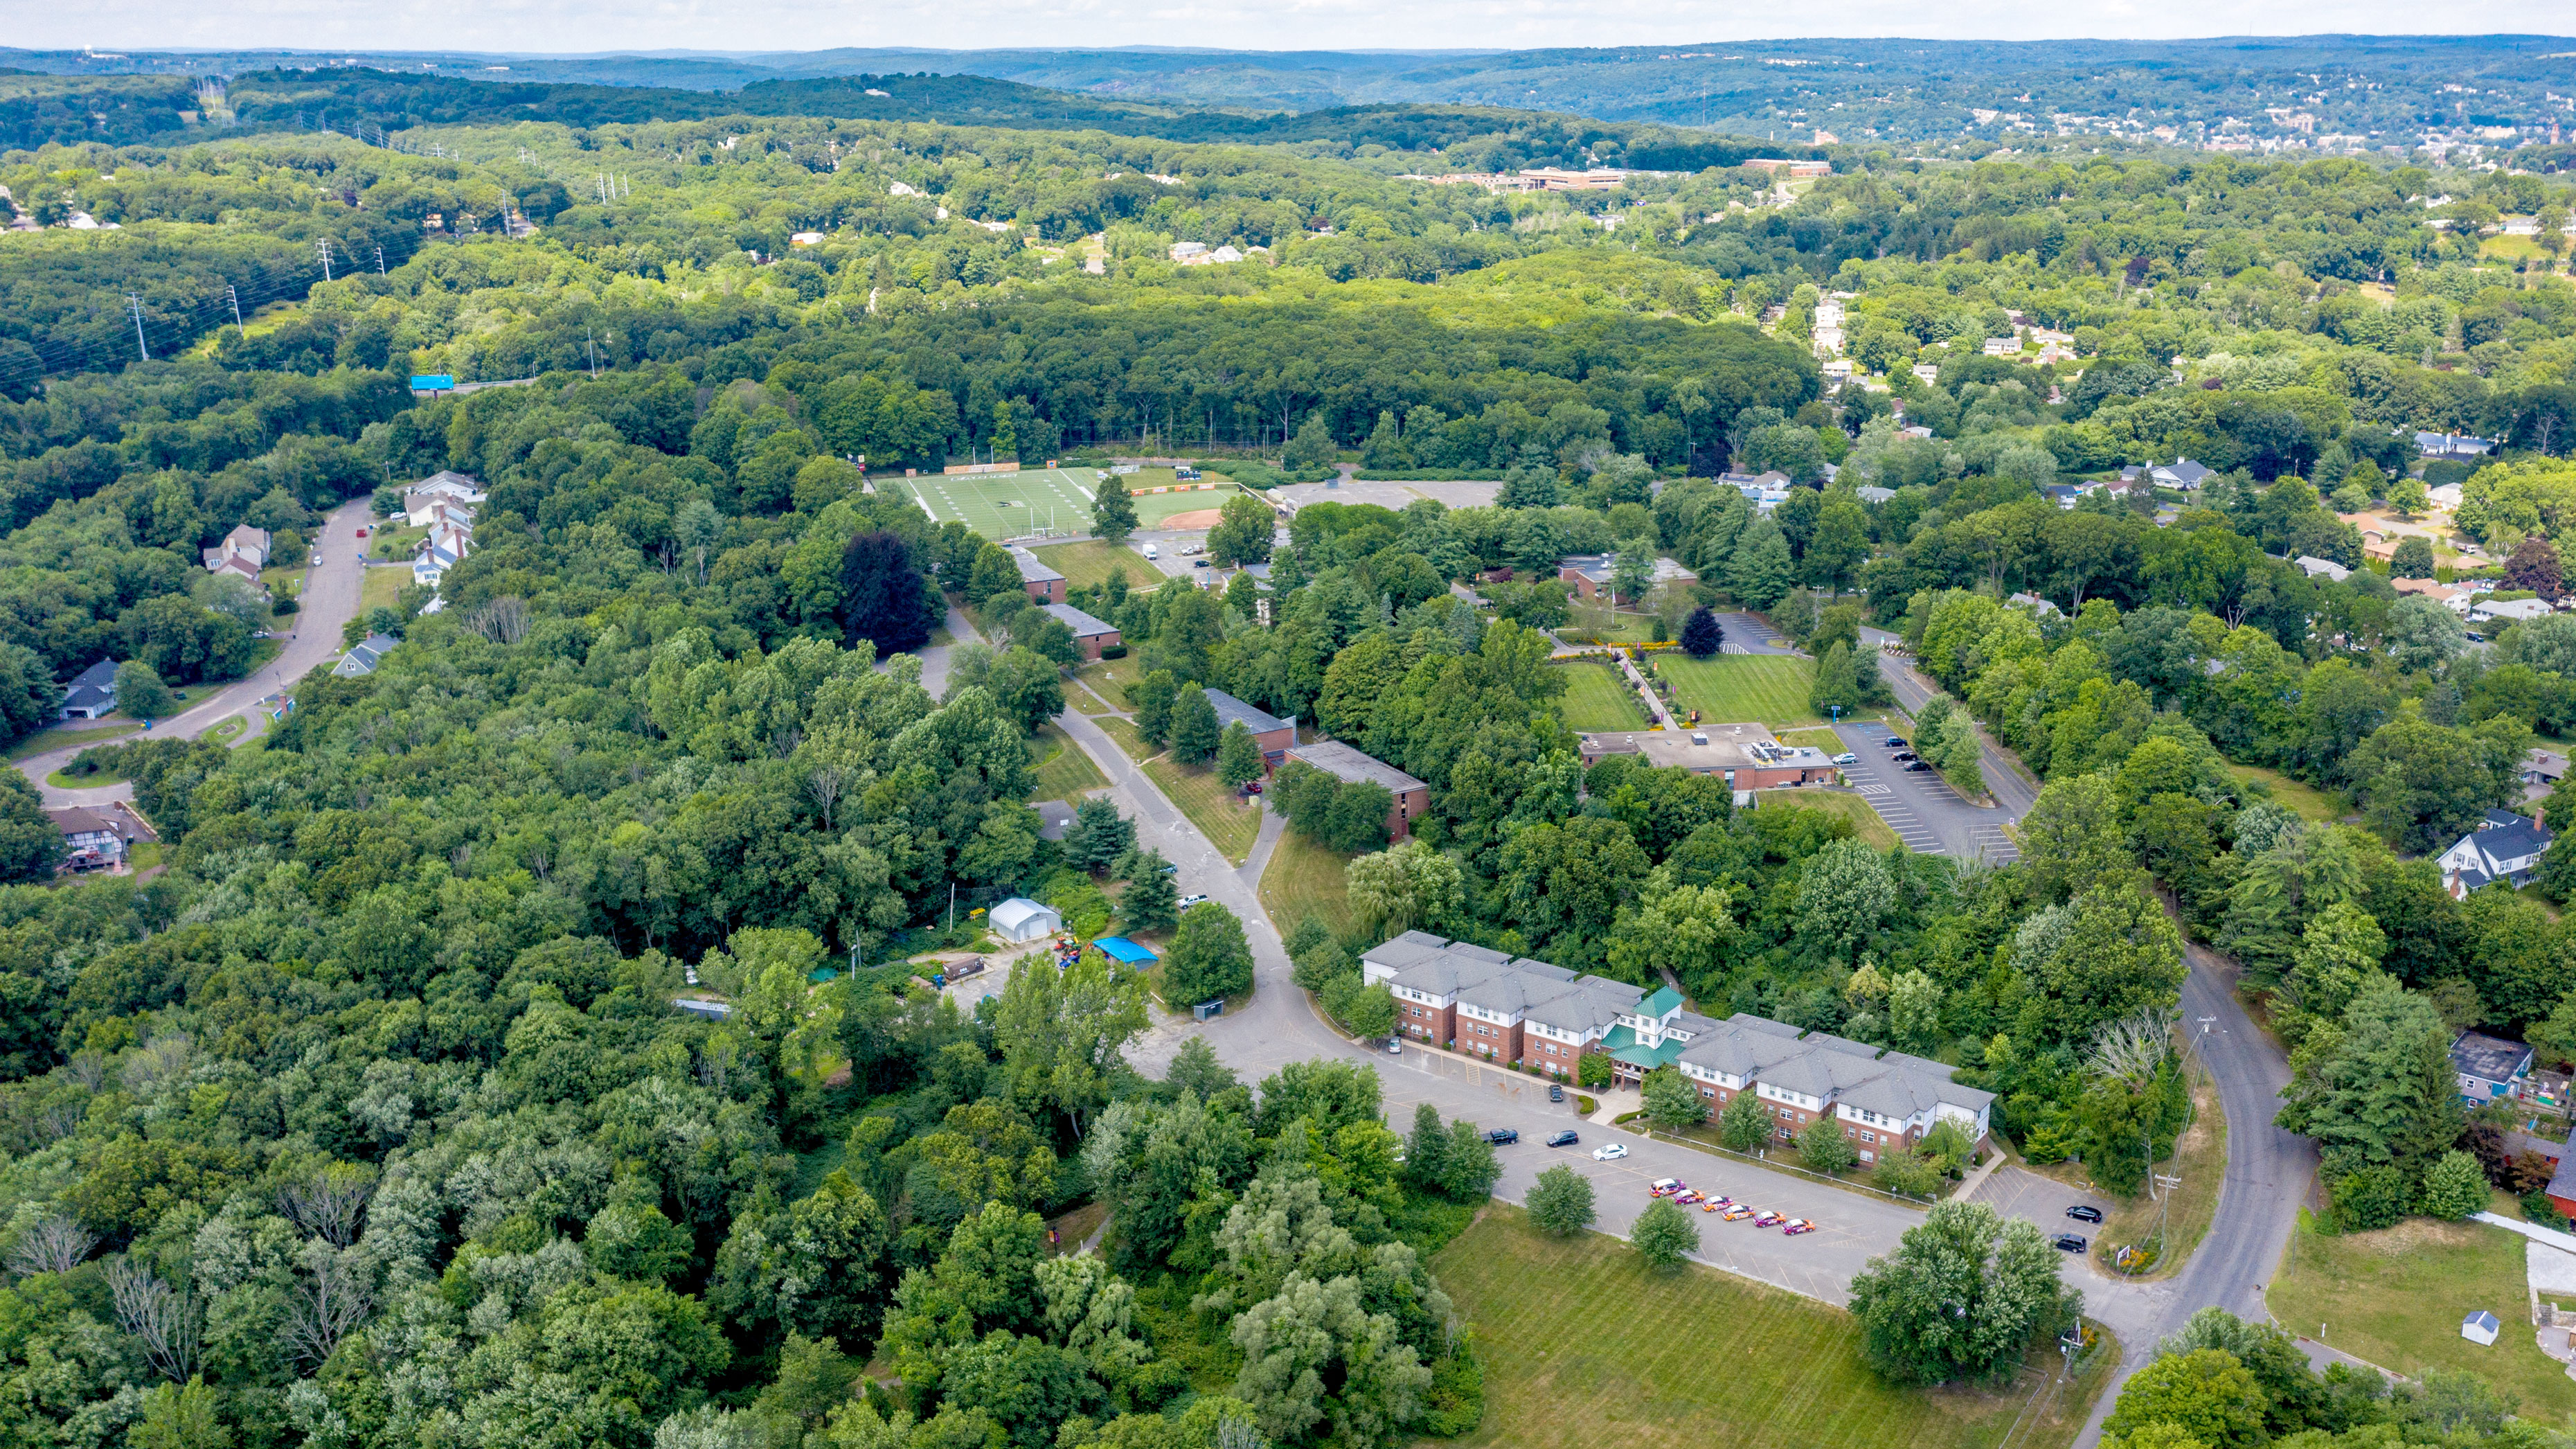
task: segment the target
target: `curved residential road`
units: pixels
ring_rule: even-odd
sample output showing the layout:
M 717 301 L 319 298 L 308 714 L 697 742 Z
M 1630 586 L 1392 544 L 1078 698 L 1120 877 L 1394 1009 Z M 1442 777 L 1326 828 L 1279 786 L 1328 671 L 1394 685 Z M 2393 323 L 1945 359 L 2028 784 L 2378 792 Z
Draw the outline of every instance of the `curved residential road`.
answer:
M 149 735 L 136 734 L 126 739 L 168 737 L 193 738 L 235 716 L 248 714 L 251 725 L 234 743 L 262 734 L 265 718 L 256 708 L 258 701 L 281 690 L 340 653 L 343 625 L 358 612 L 367 565 L 356 529 L 369 525 L 369 501 L 359 498 L 328 516 L 313 550 L 323 555 L 324 565 L 307 570 L 299 613 L 287 617 L 294 631 L 276 658 L 248 678 L 214 688 L 179 715 L 155 724 Z M 47 776 L 67 765 L 81 747 L 71 747 L 24 759 L 17 765 L 42 794 L 47 807 L 102 804 L 133 798 L 130 781 L 79 790 L 48 785 Z
M 2017 822 L 2035 801 L 2039 786 L 2021 765 L 1979 726 L 1982 747 L 1981 771 L 2006 823 Z M 1882 647 L 1878 665 L 1900 706 L 1911 715 L 1934 695 L 1943 692 L 1938 684 L 1919 671 L 1908 657 L 1884 652 L 1884 645 L 1903 645 L 1900 635 L 1873 627 L 1864 627 L 1860 632 L 1864 643 Z

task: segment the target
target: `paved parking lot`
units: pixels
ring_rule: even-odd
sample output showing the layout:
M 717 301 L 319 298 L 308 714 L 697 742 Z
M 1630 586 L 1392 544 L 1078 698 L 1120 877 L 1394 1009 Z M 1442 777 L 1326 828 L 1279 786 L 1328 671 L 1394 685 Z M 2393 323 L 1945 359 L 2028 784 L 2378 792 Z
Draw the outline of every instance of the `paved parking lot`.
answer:
M 1845 777 L 1912 851 L 2000 865 L 2019 859 L 2019 851 L 2003 828 L 2012 821 L 2004 810 L 1970 804 L 1933 771 L 1912 772 L 1891 760 L 1896 751 L 1883 744 L 1889 736 L 1883 726 L 1844 724 L 1834 727 L 1846 750 L 1858 757 L 1856 764 L 1844 767 Z
M 1768 625 L 1752 615 L 1740 612 L 1720 612 L 1716 616 L 1723 630 L 1724 642 L 1722 648 L 1723 653 L 1766 655 L 1792 655 L 1797 653 L 1794 647 Z

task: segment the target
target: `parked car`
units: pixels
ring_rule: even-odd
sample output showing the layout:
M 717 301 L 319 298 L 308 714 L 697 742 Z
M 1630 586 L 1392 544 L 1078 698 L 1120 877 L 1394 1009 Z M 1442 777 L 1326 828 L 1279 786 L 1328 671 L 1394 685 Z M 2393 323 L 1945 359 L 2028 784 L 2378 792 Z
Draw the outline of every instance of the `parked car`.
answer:
M 1831 763 L 1840 766 L 1849 766 L 1858 763 L 1856 754 L 1846 752 L 1831 756 Z
M 1549 1100 L 1553 1103 L 1562 1103 L 1564 1099 L 1564 1092 L 1562 1086 L 1557 1084 L 1551 1084 L 1549 1088 Z
M 1907 772 L 1930 772 L 1933 767 L 1926 762 L 1918 759 L 1906 763 L 1903 767 Z
M 1801 1219 L 1792 1219 L 1782 1225 L 1785 1236 L 1794 1236 L 1814 1231 L 1816 1226 L 1811 1220 Z
M 1610 1143 L 1594 1150 L 1592 1156 L 1597 1161 L 1611 1161 L 1625 1158 L 1628 1154 L 1628 1150 L 1624 1144 Z
M 362 539 L 369 537 L 369 531 L 366 527 L 361 527 L 356 530 L 355 537 Z
M 1671 1195 L 1672 1201 L 1681 1205 L 1689 1205 L 1698 1203 L 1702 1200 L 1701 1195 L 1694 1190 L 1684 1189 Z
M 1243 787 L 1243 793 L 1248 796 L 1256 796 L 1264 793 L 1264 786 L 1263 782 L 1257 780 L 1246 783 Z
M 1777 1225 L 1785 1220 L 1785 1215 L 1769 1210 L 1761 1210 L 1754 1215 L 1753 1220 L 1755 1226 L 1765 1228 Z
M 1197 569 L 1206 569 L 1212 567 L 1212 563 L 1209 559 L 1203 558 L 1193 559 L 1193 567 Z
M 1143 547 L 1143 556 L 1150 561 L 1159 560 L 1158 545 L 1148 542 Z
M 2099 1208 L 2088 1205 L 2075 1205 L 2066 1209 L 2066 1216 L 2092 1224 L 2101 1224 L 2104 1220 L 2104 1214 Z
M 1402 1051 L 1400 1038 L 1390 1037 L 1387 1042 L 1386 1050 L 1389 1055 L 1401 1055 Z
M 1906 749 L 1910 743 L 1905 738 L 1890 736 L 1883 741 L 1884 747 L 1892 749 Z
M 317 552 L 312 555 L 311 564 L 315 567 L 319 567 L 323 565 L 324 559 L 321 553 Z
M 1704 1212 L 1719 1213 L 1736 1205 L 1731 1197 L 1720 1194 L 1707 1197 L 1700 1204 Z
M 1687 1185 L 1679 1179 L 1667 1178 L 1656 1180 L 1650 1184 L 1650 1195 L 1656 1197 L 1668 1196 L 1684 1189 Z
M 1570 1128 L 1559 1132 L 1548 1138 L 1546 1144 L 1551 1147 L 1559 1147 L 1579 1144 L 1579 1134 Z
M 1919 757 L 1911 750 L 1900 750 L 1891 756 L 1892 762 L 1899 763 L 1911 762 Z
M 1743 1204 L 1732 1204 L 1722 1211 L 1722 1219 L 1726 1221 L 1737 1221 L 1754 1216 L 1755 1210 Z
M 1185 911 L 1209 900 L 1208 896 L 1204 894 L 1191 894 L 1181 898 L 1177 904 L 1176 910 Z
M 2085 1237 L 2071 1233 L 2060 1235 L 2053 1240 L 2053 1246 L 2062 1251 L 2077 1254 L 2081 1254 L 2087 1251 L 2088 1241 Z
M 1515 1144 L 1518 1140 L 1517 1129 L 1499 1128 L 1488 1131 L 1485 1135 L 1487 1142 L 1497 1145 Z

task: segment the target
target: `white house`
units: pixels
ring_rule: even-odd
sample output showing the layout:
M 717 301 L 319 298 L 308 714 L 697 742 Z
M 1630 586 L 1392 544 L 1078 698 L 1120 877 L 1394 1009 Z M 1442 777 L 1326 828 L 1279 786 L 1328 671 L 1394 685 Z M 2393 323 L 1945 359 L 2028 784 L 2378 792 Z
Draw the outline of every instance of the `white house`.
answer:
M 2215 471 L 2190 459 L 2178 457 L 2173 464 L 2152 466 L 2149 471 L 2150 478 L 2157 485 L 2187 491 L 2200 489 Z
M 337 677 L 358 677 L 371 673 L 381 659 L 402 641 L 391 636 L 379 634 L 372 635 L 350 648 L 331 672 Z
M 1005 941 L 1014 944 L 1023 944 L 1045 940 L 1063 929 L 1060 914 L 1044 904 L 1022 897 L 1012 897 L 991 908 L 988 920 L 995 934 Z
M 2336 582 L 2343 582 L 2350 575 L 2351 569 L 2332 561 L 2308 555 L 2300 555 L 2293 562 L 2310 578 L 2323 575 Z
M 2517 888 L 2529 884 L 2534 870 L 2554 839 L 2553 830 L 2522 815 L 2490 809 L 2479 826 L 2436 858 L 2447 890 L 2457 899 L 2487 884 L 2503 881 Z
M 2501 619 L 2524 621 L 2546 617 L 2554 611 L 2546 600 L 2532 598 L 2515 600 L 2480 599 L 2471 605 L 2467 615 L 2472 622 L 2485 622 Z
M 115 674 L 118 664 L 112 660 L 101 660 L 83 671 L 66 688 L 59 718 L 94 720 L 113 712 L 115 705 Z

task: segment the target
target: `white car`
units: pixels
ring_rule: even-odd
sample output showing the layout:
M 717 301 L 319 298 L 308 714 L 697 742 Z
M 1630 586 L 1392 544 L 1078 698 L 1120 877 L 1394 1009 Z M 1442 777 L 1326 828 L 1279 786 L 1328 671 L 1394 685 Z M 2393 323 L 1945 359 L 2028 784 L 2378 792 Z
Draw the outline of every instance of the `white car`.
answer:
M 1176 910 L 1185 911 L 1196 906 L 1207 902 L 1209 898 L 1206 894 L 1193 894 L 1182 897 L 1178 902 Z
M 1591 1155 L 1595 1160 L 1607 1162 L 1624 1158 L 1629 1154 L 1625 1144 L 1611 1143 L 1595 1149 Z

